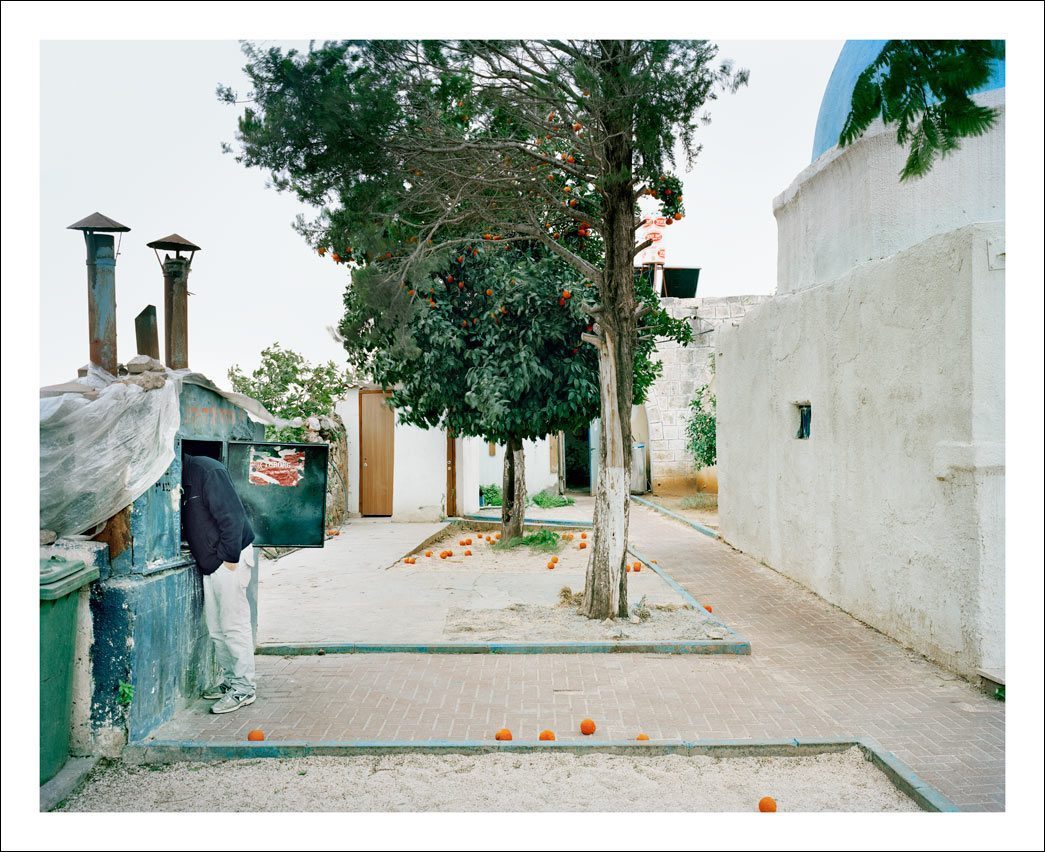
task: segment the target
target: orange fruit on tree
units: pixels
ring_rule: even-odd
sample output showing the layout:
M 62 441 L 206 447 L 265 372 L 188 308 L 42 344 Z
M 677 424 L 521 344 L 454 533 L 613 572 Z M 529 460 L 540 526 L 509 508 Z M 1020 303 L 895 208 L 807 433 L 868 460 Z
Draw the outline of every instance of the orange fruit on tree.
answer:
M 644 733 L 639 733 L 636 738 L 637 741 L 649 741 L 649 736 Z
M 495 740 L 500 741 L 511 741 L 513 737 L 511 731 L 505 728 L 502 728 L 496 732 L 495 736 Z
M 247 736 L 248 741 L 265 741 L 265 736 L 263 730 L 259 729 L 252 729 Z
M 682 219 L 683 218 L 683 214 L 678 212 L 674 214 L 674 220 L 678 221 Z
M 317 252 L 320 256 L 324 256 L 326 252 L 326 248 L 324 247 L 318 247 Z
M 488 296 L 492 296 L 493 294 L 493 290 L 489 288 L 486 291 L 486 295 Z
M 583 735 L 591 735 L 595 732 L 596 728 L 595 722 L 589 718 L 585 718 L 580 724 L 580 730 Z
M 777 804 L 774 798 L 770 796 L 766 796 L 759 800 L 758 807 L 759 811 L 764 813 L 767 812 L 777 812 Z
M 556 738 L 554 733 L 550 730 L 542 730 L 539 735 L 539 741 L 555 741 Z

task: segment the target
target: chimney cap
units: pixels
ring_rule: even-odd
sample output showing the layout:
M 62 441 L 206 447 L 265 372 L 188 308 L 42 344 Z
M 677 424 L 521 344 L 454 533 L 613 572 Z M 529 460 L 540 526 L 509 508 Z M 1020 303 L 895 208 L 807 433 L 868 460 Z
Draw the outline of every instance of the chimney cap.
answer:
M 203 249 L 175 233 L 173 233 L 165 237 L 147 243 L 147 247 L 153 248 L 155 250 L 178 251 L 190 251 L 195 252 Z
M 69 229 L 91 232 L 130 232 L 130 228 L 98 212 L 92 214 L 67 227 Z

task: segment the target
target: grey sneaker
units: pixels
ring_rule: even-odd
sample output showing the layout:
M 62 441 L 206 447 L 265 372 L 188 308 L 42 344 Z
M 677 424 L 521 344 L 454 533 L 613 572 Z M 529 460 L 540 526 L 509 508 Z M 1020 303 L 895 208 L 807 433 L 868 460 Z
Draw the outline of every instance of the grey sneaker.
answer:
M 221 698 L 232 689 L 231 685 L 224 681 L 210 687 L 202 691 L 202 698 L 208 700 L 215 700 Z
M 210 712 L 217 714 L 232 712 L 242 707 L 253 703 L 256 698 L 256 692 L 246 693 L 231 690 L 213 704 Z

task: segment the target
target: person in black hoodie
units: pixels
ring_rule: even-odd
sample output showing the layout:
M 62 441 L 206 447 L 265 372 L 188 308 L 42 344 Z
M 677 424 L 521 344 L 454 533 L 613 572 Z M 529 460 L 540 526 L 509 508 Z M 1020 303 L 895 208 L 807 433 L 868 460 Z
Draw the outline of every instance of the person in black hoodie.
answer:
M 203 581 L 205 619 L 223 679 L 203 692 L 204 699 L 217 699 L 211 710 L 215 713 L 226 713 L 255 702 L 256 690 L 253 635 L 246 591 L 253 562 L 254 532 L 227 470 L 219 461 L 208 457 L 186 455 L 183 459 L 182 482 L 182 520 L 186 539 Z

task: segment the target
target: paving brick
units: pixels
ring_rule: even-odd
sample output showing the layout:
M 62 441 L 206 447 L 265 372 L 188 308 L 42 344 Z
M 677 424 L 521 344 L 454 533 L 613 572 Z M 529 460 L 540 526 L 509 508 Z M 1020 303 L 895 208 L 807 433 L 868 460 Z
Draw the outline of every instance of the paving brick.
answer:
M 584 715 L 597 719 L 599 739 L 632 739 L 641 730 L 655 738 L 774 738 L 871 735 L 964 809 L 1004 810 L 1004 704 L 989 698 L 961 679 L 862 624 L 795 583 L 717 541 L 641 507 L 631 507 L 631 541 L 700 600 L 713 600 L 716 613 L 751 641 L 752 655 L 742 658 L 648 655 L 499 656 L 495 655 L 338 655 L 258 658 L 259 698 L 253 705 L 224 716 L 209 715 L 206 701 L 192 705 L 154 733 L 156 739 L 238 740 L 252 727 L 263 726 L 269 740 L 488 739 L 505 724 L 520 738 L 534 737 L 544 726 L 555 730 L 560 739 L 572 737 Z

